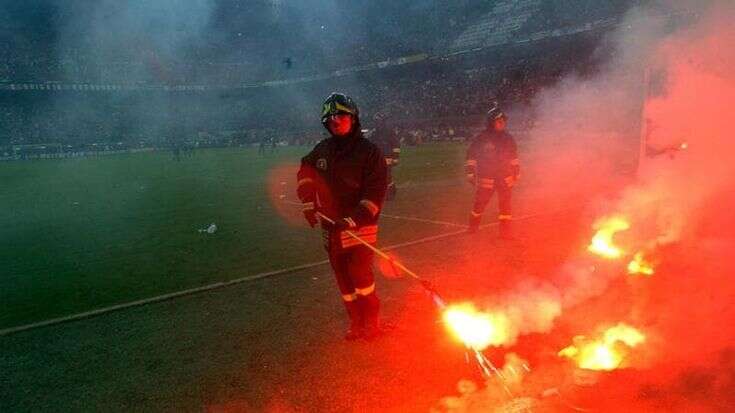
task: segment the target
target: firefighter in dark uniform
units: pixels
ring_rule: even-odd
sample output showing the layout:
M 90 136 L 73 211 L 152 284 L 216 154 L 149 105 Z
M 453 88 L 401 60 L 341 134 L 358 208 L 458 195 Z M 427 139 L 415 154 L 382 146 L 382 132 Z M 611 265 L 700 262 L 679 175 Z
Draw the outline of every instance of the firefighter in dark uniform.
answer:
M 386 115 L 382 113 L 374 115 L 375 127 L 369 138 L 383 151 L 387 169 L 387 180 L 388 184 L 386 196 L 386 200 L 390 200 L 394 199 L 397 193 L 397 189 L 392 174 L 392 169 L 398 165 L 401 151 L 400 142 L 393 130 L 388 125 Z
M 520 167 L 515 139 L 505 130 L 507 118 L 496 102 L 488 112 L 486 128 L 473 139 L 467 153 L 466 166 L 467 180 L 476 187 L 474 203 L 469 219 L 469 232 L 475 232 L 479 227 L 484 211 L 494 192 L 498 193 L 498 217 L 500 234 L 501 238 L 510 238 L 511 206 L 511 195 L 512 189 L 520 177 Z
M 350 326 L 345 337 L 348 341 L 360 338 L 372 339 L 382 332 L 378 322 L 379 305 L 372 268 L 373 252 L 346 232 L 350 231 L 372 245 L 377 242 L 378 220 L 387 188 L 385 159 L 376 145 L 363 137 L 360 126 L 358 109 L 352 99 L 342 94 L 333 93 L 324 101 L 321 117 L 322 123 L 332 136 L 319 142 L 313 150 L 303 158 L 298 175 L 298 195 L 303 204 L 303 213 L 312 228 L 321 220 L 325 245 L 350 322 Z M 335 221 L 332 225 L 325 219 L 320 219 L 318 212 Z

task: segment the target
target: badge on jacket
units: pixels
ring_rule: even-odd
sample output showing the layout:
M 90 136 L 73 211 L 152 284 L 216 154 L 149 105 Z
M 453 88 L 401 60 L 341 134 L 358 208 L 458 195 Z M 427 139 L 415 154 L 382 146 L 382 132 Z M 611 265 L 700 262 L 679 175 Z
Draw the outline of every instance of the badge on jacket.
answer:
M 319 158 L 316 163 L 317 170 L 318 169 L 325 171 L 327 170 L 327 160 L 324 158 Z

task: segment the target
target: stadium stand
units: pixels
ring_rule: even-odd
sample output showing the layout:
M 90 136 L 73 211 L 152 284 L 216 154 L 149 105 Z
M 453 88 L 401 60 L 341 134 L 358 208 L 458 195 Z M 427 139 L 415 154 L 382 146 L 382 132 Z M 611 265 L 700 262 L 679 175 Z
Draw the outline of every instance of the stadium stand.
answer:
M 467 27 L 452 43 L 448 48 L 452 51 L 463 50 L 504 44 L 511 41 L 513 35 L 521 29 L 524 25 L 540 8 L 541 0 L 508 0 L 496 2 L 492 10 L 480 18 L 478 22 Z
M 277 135 L 284 143 L 297 144 L 318 140 L 321 132 L 313 113 L 324 94 L 335 89 L 346 89 L 359 100 L 366 113 L 389 111 L 397 128 L 413 131 L 405 137 L 411 141 L 454 138 L 494 98 L 506 104 L 526 104 L 539 88 L 552 83 L 569 71 L 584 73 L 595 69 L 591 57 L 600 38 L 618 22 L 618 9 L 591 7 L 588 0 L 566 0 L 563 5 L 551 6 L 537 0 L 501 0 L 489 6 L 471 5 L 477 17 L 469 19 L 463 9 L 438 32 L 454 34 L 443 42 L 434 35 L 415 38 L 390 51 L 415 53 L 387 59 L 388 48 L 373 45 L 374 53 L 365 53 L 365 46 L 355 50 L 364 60 L 350 54 L 326 60 L 334 67 L 347 60 L 360 64 L 332 71 L 283 73 L 271 72 L 272 79 L 253 82 L 261 73 L 248 73 L 247 67 L 229 61 L 208 60 L 200 53 L 201 60 L 169 62 L 153 71 L 151 50 L 136 50 L 149 60 L 136 60 L 120 51 L 101 68 L 79 50 L 68 49 L 57 58 L 40 36 L 20 36 L 12 42 L 14 47 L 0 45 L 0 121 L 0 147 L 32 145 L 35 154 L 41 146 L 75 148 L 96 144 L 102 148 L 168 148 L 174 143 L 209 146 L 253 145 L 265 136 Z M 578 12 L 572 18 L 560 12 L 561 8 Z M 418 53 L 421 47 L 430 53 Z

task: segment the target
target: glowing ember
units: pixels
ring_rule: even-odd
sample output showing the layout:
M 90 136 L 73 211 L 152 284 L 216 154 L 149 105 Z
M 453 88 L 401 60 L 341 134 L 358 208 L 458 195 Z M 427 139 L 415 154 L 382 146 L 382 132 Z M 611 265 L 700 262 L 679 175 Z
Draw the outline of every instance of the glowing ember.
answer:
M 443 312 L 443 320 L 451 332 L 462 342 L 468 347 L 476 350 L 481 351 L 491 345 L 496 346 L 504 344 L 508 338 L 508 319 L 501 314 L 491 314 L 478 311 L 472 304 L 465 303 L 450 306 Z
M 575 361 L 580 368 L 591 370 L 601 370 L 608 371 L 613 370 L 619 367 L 631 349 L 644 342 L 646 337 L 638 330 L 622 323 L 606 330 L 601 338 L 594 340 L 589 339 L 583 336 L 578 336 L 574 338 L 574 344 L 561 350 L 558 354 L 561 357 L 566 357 Z
M 683 142 L 679 145 L 679 149 L 682 150 L 686 150 L 688 148 L 688 144 L 687 142 Z
M 613 259 L 619 258 L 623 255 L 623 251 L 613 244 L 613 236 L 618 232 L 626 230 L 630 228 L 629 224 L 624 218 L 617 216 L 605 218 L 597 221 L 593 227 L 597 231 L 587 249 L 589 251 L 606 258 Z
M 628 265 L 627 269 L 629 274 L 637 274 L 650 275 L 654 274 L 653 264 L 645 260 L 643 253 L 639 252 L 635 254 L 635 255 L 632 261 Z

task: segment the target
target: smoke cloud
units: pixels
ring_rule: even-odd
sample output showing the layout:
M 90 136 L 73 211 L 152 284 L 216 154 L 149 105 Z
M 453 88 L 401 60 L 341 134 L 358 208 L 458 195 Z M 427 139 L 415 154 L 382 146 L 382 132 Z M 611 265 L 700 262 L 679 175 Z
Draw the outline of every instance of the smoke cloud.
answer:
M 531 133 L 530 162 L 536 168 L 527 174 L 540 177 L 533 183 L 544 190 L 543 197 L 561 199 L 604 192 L 620 172 L 627 170 L 636 177 L 613 197 L 602 198 L 594 207 L 596 216 L 621 215 L 630 221 L 631 229 L 616 237 L 629 254 L 641 250 L 661 262 L 661 270 L 652 279 L 651 288 L 657 288 L 658 278 L 683 288 L 690 283 L 675 267 L 691 264 L 690 259 L 715 260 L 734 247 L 726 229 L 732 229 L 732 219 L 723 226 L 723 207 L 733 206 L 735 163 L 726 160 L 723 155 L 735 152 L 729 124 L 735 117 L 735 106 L 728 103 L 735 99 L 735 52 L 729 45 L 735 44 L 735 8 L 727 1 L 713 1 L 704 8 L 699 4 L 700 14 L 680 13 L 687 4 L 680 2 L 647 9 L 633 9 L 608 42 L 611 46 L 608 63 L 594 76 L 585 79 L 572 74 L 553 87 L 539 93 L 532 106 L 538 120 Z M 515 323 L 508 346 L 513 345 L 520 334 L 550 331 L 562 311 L 604 293 L 611 281 L 626 274 L 624 258 L 616 265 L 597 262 L 585 253 L 569 259 L 549 283 L 532 283 L 518 286 L 515 291 L 487 306 L 493 311 L 504 311 Z M 721 269 L 708 264 L 709 274 L 699 274 L 698 286 L 713 289 L 722 289 Z M 725 297 L 719 295 L 703 305 L 712 310 L 710 316 L 717 318 Z M 676 307 L 689 299 L 665 288 L 660 294 L 671 294 L 665 304 Z M 648 151 L 643 151 L 637 168 L 642 127 Z M 678 255 L 675 251 L 697 249 L 689 258 Z M 667 320 L 669 330 L 676 330 L 676 320 Z M 658 315 L 667 308 L 652 308 L 647 310 Z M 646 322 L 654 326 L 657 322 L 648 317 Z M 717 242 L 707 242 L 708 237 L 714 237 Z M 686 141 L 686 150 L 679 150 Z
M 92 4 L 72 1 L 61 7 L 57 51 L 59 60 L 63 62 L 70 58 L 75 61 L 66 68 L 68 78 L 77 80 L 102 77 L 102 82 L 123 83 L 148 79 L 152 82 L 165 83 L 174 81 L 178 74 L 173 68 L 191 57 L 188 53 L 193 46 L 199 46 L 209 34 L 210 23 L 215 7 L 214 0 L 166 0 L 151 2 L 140 1 L 124 2 L 105 0 Z M 85 70 L 85 66 L 91 69 L 102 68 L 101 73 L 78 73 Z

